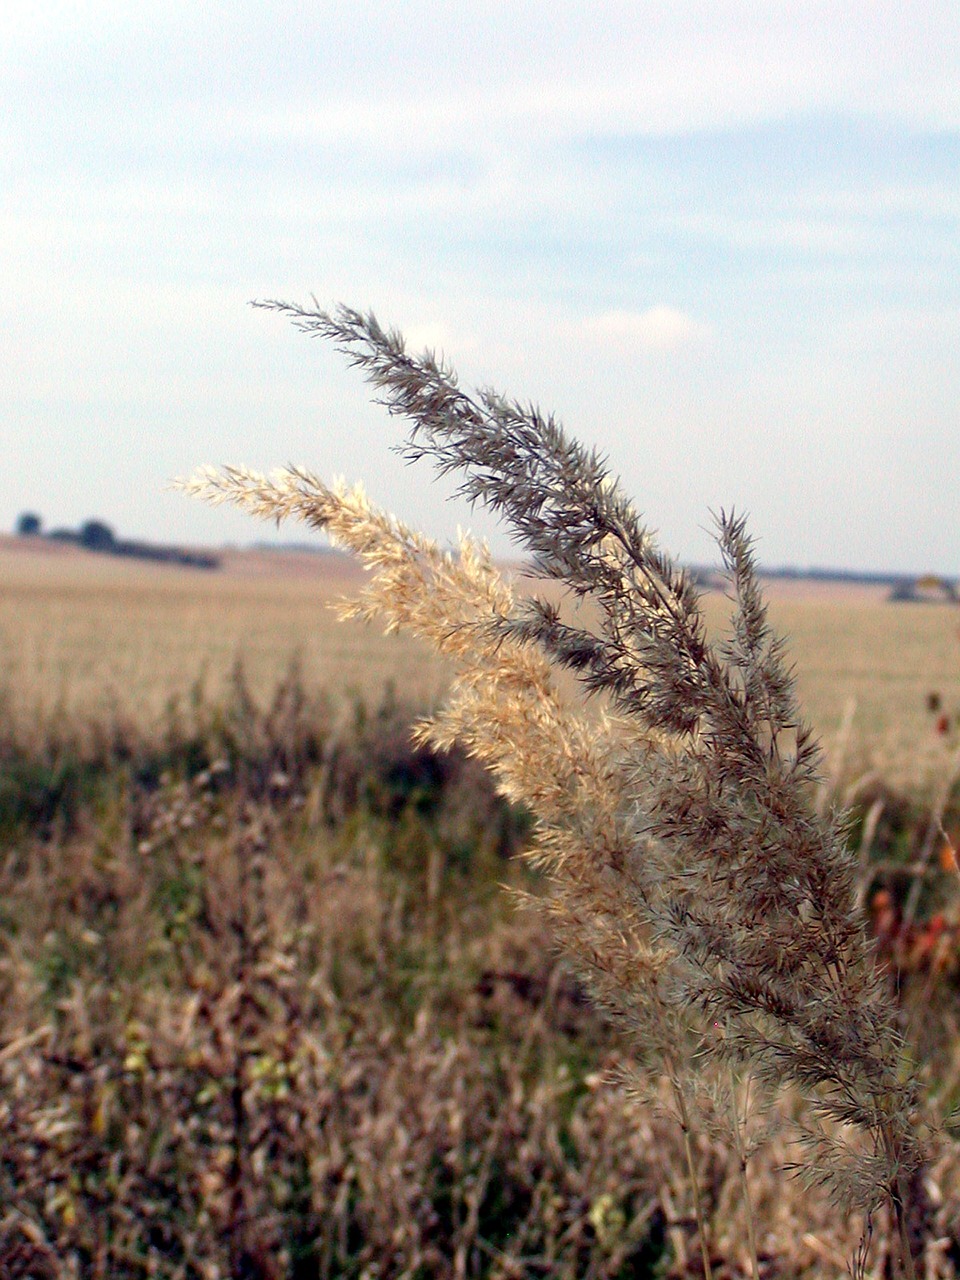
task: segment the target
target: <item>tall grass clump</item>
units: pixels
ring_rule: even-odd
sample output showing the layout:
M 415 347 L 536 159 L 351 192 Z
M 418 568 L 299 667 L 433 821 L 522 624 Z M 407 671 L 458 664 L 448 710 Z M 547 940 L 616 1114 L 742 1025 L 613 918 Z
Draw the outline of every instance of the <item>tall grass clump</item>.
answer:
M 409 420 L 406 459 L 431 458 L 441 474 L 461 474 L 458 493 L 495 511 L 530 555 L 535 575 L 562 587 L 524 598 L 498 573 L 485 548 L 467 538 L 447 552 L 374 506 L 359 487 L 328 485 L 300 468 L 265 477 L 237 467 L 202 471 L 185 487 L 213 501 L 233 501 L 264 519 L 300 518 L 360 556 L 371 574 L 368 587 L 342 611 L 425 637 L 454 663 L 456 674 L 447 703 L 417 730 L 422 740 L 443 748 L 459 742 L 492 770 L 504 795 L 529 807 L 538 822 L 532 856 L 551 883 L 547 903 L 558 938 L 597 998 L 630 1037 L 632 1087 L 653 1094 L 662 1079 L 684 1138 L 705 1271 L 710 1275 L 710 1251 L 696 1187 L 695 1132 L 724 1132 L 740 1164 L 754 1274 L 759 1271 L 747 1168 L 780 1095 L 792 1093 L 800 1134 L 796 1173 L 827 1188 L 839 1210 L 860 1209 L 868 1226 L 881 1204 L 893 1212 L 904 1275 L 914 1276 L 911 1201 L 924 1157 L 917 1131 L 919 1099 L 858 904 L 842 815 L 822 815 L 813 800 L 821 752 L 801 719 L 782 643 L 771 633 L 743 518 L 720 513 L 716 537 L 730 583 L 732 618 L 725 638 L 708 638 L 697 592 L 687 575 L 660 549 L 601 457 L 570 438 L 553 418 L 487 388 L 470 394 L 432 353 L 415 356 L 371 315 L 268 302 L 308 333 L 331 339 L 367 377 L 390 412 Z M 575 697 L 562 669 L 574 671 L 588 699 Z

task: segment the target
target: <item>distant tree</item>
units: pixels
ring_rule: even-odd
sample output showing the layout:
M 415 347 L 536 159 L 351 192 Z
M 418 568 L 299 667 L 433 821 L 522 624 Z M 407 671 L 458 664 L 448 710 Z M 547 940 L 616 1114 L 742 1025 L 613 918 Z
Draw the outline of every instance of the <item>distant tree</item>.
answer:
M 96 520 L 87 520 L 80 530 L 80 543 L 88 549 L 104 551 L 113 549 L 116 541 L 113 529 L 103 522 Z
M 16 524 L 16 534 L 19 536 L 36 536 L 41 533 L 42 523 L 40 515 L 30 512 L 24 512 L 18 518 Z

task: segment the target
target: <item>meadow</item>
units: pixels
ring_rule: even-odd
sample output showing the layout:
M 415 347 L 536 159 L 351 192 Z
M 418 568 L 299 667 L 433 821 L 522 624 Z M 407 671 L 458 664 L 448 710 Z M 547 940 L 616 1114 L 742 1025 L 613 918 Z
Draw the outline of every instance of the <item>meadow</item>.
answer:
M 600 1277 L 703 1275 L 683 1142 L 667 1111 L 626 1087 L 624 1045 L 556 954 L 547 922 L 502 889 L 541 896 L 538 872 L 516 857 L 528 842 L 532 816 L 502 800 L 475 761 L 410 745 L 410 721 L 441 698 L 449 672 L 416 642 L 332 618 L 329 600 L 358 591 L 360 571 L 337 555 L 228 552 L 221 572 L 190 571 L 5 540 L 0 558 L 0 1275 L 42 1277 Z M 960 611 L 939 605 L 891 605 L 869 590 L 811 590 L 771 587 L 773 624 L 789 638 L 804 706 L 828 748 L 824 793 L 853 803 L 850 839 L 862 855 L 864 908 L 875 929 L 909 1051 L 923 1063 L 930 1113 L 947 1114 L 960 1098 L 958 897 L 942 840 L 960 829 L 954 778 L 960 708 Z M 840 1276 L 857 1246 L 861 1223 L 838 1214 L 825 1195 L 776 1173 L 790 1152 L 778 1135 L 749 1164 L 763 1275 Z M 749 1274 L 739 1158 L 719 1134 L 700 1132 L 693 1146 L 714 1275 Z M 949 1142 L 936 1145 L 916 1200 L 928 1276 L 952 1276 L 960 1256 L 960 1164 Z M 866 1273 L 889 1275 L 895 1248 L 882 1213 L 875 1222 Z M 909 937 L 885 926 L 883 902 L 903 903 L 915 882 L 923 888 Z M 721 628 L 728 605 L 708 599 L 710 625 Z

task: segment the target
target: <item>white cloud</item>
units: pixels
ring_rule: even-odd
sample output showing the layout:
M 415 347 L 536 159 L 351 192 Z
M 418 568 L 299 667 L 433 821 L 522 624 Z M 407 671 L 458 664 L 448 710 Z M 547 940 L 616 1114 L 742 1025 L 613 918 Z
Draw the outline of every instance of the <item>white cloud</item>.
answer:
M 157 106 L 160 123 L 189 122 L 190 138 L 309 144 L 349 141 L 413 153 L 463 140 L 495 151 L 507 140 L 530 143 L 610 131 L 658 133 L 733 126 L 795 113 L 844 110 L 880 114 L 936 128 L 960 123 L 960 13 L 955 0 L 810 0 L 791 4 L 770 0 L 690 0 L 682 6 L 664 6 L 661 0 L 606 0 L 595 8 L 573 0 L 520 0 L 508 7 L 489 0 L 461 4 L 458 23 L 438 23 L 427 0 L 357 0 L 353 6 L 298 6 L 239 0 L 226 16 L 219 6 L 187 6 L 179 0 L 138 8 L 117 0 L 55 0 L 44 6 L 9 0 L 0 17 L 0 70 L 10 69 L 21 113 L 28 101 L 42 123 L 69 92 L 68 116 L 103 117 L 112 131 Z
M 657 133 L 751 122 L 785 113 L 845 109 L 883 113 L 932 126 L 954 124 L 960 119 L 958 76 L 960 14 L 954 0 L 916 0 L 907 8 L 895 0 L 807 0 L 779 3 L 774 0 L 693 0 L 675 8 L 654 0 L 608 0 L 593 10 L 576 0 L 520 0 L 506 13 L 502 4 L 474 2 L 463 7 L 473 39 L 468 42 L 432 21 L 432 9 L 421 0 L 397 6 L 361 3 L 357 7 L 377 16 L 360 48 L 350 30 L 340 33 L 345 50 L 340 67 L 318 92 L 316 80 L 303 78 L 289 97 L 273 98 L 260 125 L 270 132 L 308 136 L 383 136 L 411 147 L 448 140 L 478 126 L 488 138 L 564 138 L 586 131 L 624 130 Z M 307 25 L 305 39 L 317 38 L 321 22 Z M 358 91 L 357 71 L 369 82 Z
M 641 312 L 626 310 L 612 310 L 588 318 L 583 325 L 588 337 L 624 348 L 637 348 L 654 351 L 670 351 L 705 339 L 710 333 L 709 327 L 680 310 L 666 305 L 658 305 Z
M 404 326 L 403 332 L 407 350 L 418 354 L 427 349 L 442 358 L 452 357 L 456 359 L 462 359 L 476 352 L 478 345 L 476 338 L 470 334 L 452 329 L 450 325 L 439 321 L 414 322 Z

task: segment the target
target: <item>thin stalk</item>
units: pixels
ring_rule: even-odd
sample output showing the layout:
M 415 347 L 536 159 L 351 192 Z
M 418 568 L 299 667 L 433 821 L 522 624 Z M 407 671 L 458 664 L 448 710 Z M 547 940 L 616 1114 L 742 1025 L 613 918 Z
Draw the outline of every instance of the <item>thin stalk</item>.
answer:
M 749 1246 L 754 1280 L 760 1279 L 754 1210 L 747 1177 L 747 1166 L 748 1158 L 743 1139 L 740 1111 L 737 1099 L 737 1082 L 731 1065 L 730 1070 L 731 1100 L 733 1112 L 733 1129 L 744 1204 L 746 1212 Z M 744 1125 L 748 1114 L 750 1083 L 750 1078 L 748 1075 L 745 1087 L 744 1104 Z
M 693 1197 L 699 1244 L 703 1264 L 705 1280 L 713 1280 L 698 1176 L 694 1160 L 691 1138 L 690 1118 L 683 1090 L 676 1075 L 671 1073 L 670 1080 L 679 1114 L 683 1136 L 685 1157 L 690 1185 Z
M 752 1273 L 755 1280 L 759 1280 L 760 1276 L 754 1211 L 747 1176 L 747 1162 L 745 1156 L 739 1156 L 739 1164 L 742 1189 L 747 1219 L 749 1245 L 751 1257 Z
M 905 1280 L 917 1280 L 915 1266 L 909 1236 L 907 1221 L 906 1201 L 902 1177 L 898 1177 L 892 1195 L 893 1206 L 896 1219 L 901 1251 L 902 1269 Z
M 887 1191 L 895 1216 L 901 1255 L 901 1267 L 904 1280 L 916 1280 L 916 1272 L 911 1245 L 909 1240 L 908 1219 L 909 1192 L 902 1173 L 898 1171 Z M 891 1164 L 896 1167 L 898 1154 L 897 1145 L 888 1121 L 881 1119 L 880 1128 L 882 1140 Z
M 920 902 L 925 876 L 935 849 L 937 836 L 943 829 L 943 818 L 952 792 L 960 775 L 960 750 L 954 756 L 949 769 L 943 779 L 930 817 L 922 846 L 917 861 L 917 869 L 904 905 L 902 921 L 902 928 L 907 931 L 913 923 Z

